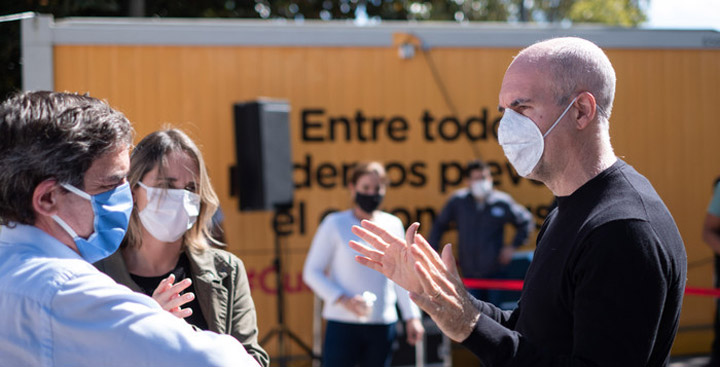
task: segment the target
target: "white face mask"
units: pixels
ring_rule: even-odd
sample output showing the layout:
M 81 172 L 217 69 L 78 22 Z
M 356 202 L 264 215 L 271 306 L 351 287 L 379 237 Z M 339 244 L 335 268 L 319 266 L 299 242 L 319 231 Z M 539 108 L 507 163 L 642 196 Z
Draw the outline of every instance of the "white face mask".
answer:
M 199 214 L 200 204 L 200 196 L 184 189 L 169 189 L 148 187 L 140 181 L 138 184 L 146 190 L 148 203 L 145 208 L 139 213 L 139 217 L 144 227 L 152 236 L 161 241 L 168 242 L 174 242 L 183 236 L 185 232 L 191 228 L 195 222 Z
M 505 109 L 504 115 L 501 120 L 498 130 L 498 142 L 502 147 L 507 158 L 521 176 L 526 177 L 531 173 L 540 160 L 544 150 L 544 138 L 550 133 L 569 110 L 579 96 L 577 96 L 569 104 L 544 135 L 541 132 L 535 123 L 529 118 L 509 108 Z
M 492 189 L 492 181 L 488 179 L 473 181 L 470 186 L 471 192 L 474 198 L 478 199 L 482 199 L 486 197 Z

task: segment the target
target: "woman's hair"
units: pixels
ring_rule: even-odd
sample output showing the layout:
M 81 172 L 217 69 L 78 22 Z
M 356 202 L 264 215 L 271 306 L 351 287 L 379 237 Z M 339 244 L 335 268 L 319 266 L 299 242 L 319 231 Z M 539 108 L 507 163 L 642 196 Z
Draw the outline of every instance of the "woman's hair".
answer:
M 387 185 L 388 181 L 385 170 L 382 164 L 376 161 L 370 161 L 366 162 L 361 162 L 356 164 L 350 172 L 349 183 L 355 186 L 360 177 L 366 174 L 373 173 L 377 174 L 380 180 L 383 185 Z
M 169 128 L 149 134 L 139 142 L 131 154 L 130 171 L 128 177 L 129 184 L 134 189 L 147 173 L 157 167 L 159 176 L 163 176 L 167 163 L 168 156 L 174 152 L 184 152 L 197 164 L 199 175 L 196 179 L 197 187 L 197 193 L 200 197 L 200 211 L 196 223 L 183 235 L 183 246 L 195 252 L 201 252 L 209 247 L 208 241 L 220 244 L 211 235 L 212 217 L 219 205 L 219 200 L 213 188 L 201 153 L 197 146 L 185 133 L 178 129 Z M 134 207 L 130 220 L 127 234 L 121 246 L 126 247 L 140 247 L 142 225 L 138 215 L 137 207 Z

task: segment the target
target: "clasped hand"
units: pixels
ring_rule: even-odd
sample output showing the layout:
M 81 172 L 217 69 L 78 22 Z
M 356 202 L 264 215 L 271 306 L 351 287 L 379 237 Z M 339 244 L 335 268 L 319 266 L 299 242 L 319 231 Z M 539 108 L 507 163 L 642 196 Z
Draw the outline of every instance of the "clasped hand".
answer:
M 359 252 L 363 256 L 356 256 L 356 261 L 381 273 L 410 292 L 411 299 L 421 308 L 430 315 L 441 330 L 449 337 L 458 342 L 465 340 L 471 333 L 481 314 L 463 284 L 456 267 L 451 245 L 446 245 L 442 252 L 442 257 L 435 252 L 423 236 L 417 233 L 419 223 L 413 223 L 406 232 L 405 241 L 396 237 L 369 221 L 363 220 L 361 226 L 353 226 L 352 231 L 374 248 L 369 248 L 356 241 L 350 241 L 350 247 Z
M 191 301 L 196 297 L 192 292 L 181 294 L 180 293 L 189 287 L 192 283 L 191 279 L 187 278 L 175 284 L 172 283 L 175 281 L 175 274 L 170 274 L 167 278 L 163 279 L 153 293 L 152 298 L 156 300 L 161 306 L 165 310 L 179 318 L 183 319 L 193 314 L 192 313 L 192 309 L 179 307 Z
M 366 317 L 371 313 L 371 308 L 366 302 L 361 295 L 355 295 L 354 297 L 342 296 L 335 302 L 340 304 L 349 311 L 354 314 L 358 317 Z

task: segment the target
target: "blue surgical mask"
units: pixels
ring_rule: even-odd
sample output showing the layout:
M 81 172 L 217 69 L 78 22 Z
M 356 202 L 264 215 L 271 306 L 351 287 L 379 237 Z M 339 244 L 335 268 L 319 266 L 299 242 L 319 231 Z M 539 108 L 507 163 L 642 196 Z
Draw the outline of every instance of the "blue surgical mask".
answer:
M 86 239 L 78 236 L 76 232 L 63 220 L 56 215 L 51 216 L 73 239 L 81 255 L 86 261 L 93 263 L 107 257 L 116 251 L 125 235 L 133 207 L 133 200 L 129 184 L 125 183 L 113 189 L 92 196 L 81 190 L 69 184 L 60 184 L 67 190 L 91 202 L 94 215 L 94 232 Z

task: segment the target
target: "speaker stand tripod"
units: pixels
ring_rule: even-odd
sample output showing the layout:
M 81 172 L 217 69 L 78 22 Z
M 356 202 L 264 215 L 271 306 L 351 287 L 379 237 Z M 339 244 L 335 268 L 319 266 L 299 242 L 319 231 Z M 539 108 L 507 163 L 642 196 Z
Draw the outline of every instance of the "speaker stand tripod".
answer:
M 281 236 L 273 222 L 274 243 L 275 251 L 274 265 L 276 273 L 277 303 L 277 326 L 268 332 L 260 341 L 260 345 L 264 345 L 275 336 L 277 336 L 278 348 L 278 356 L 273 358 L 273 366 L 286 367 L 289 360 L 294 359 L 287 355 L 285 349 L 285 338 L 286 336 L 304 350 L 307 356 L 312 360 L 321 358 L 314 354 L 311 348 L 304 343 L 300 338 L 285 325 L 284 316 L 284 274 L 282 264 L 282 259 L 280 238 Z M 291 204 L 275 204 L 275 213 L 290 209 Z

